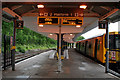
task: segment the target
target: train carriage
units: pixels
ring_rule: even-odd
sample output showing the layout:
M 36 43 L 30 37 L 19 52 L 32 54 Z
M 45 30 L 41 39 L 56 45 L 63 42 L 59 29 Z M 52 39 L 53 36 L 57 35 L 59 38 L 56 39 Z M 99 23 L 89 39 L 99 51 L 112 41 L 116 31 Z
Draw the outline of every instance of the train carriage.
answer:
M 106 50 L 106 39 L 105 41 L 106 37 L 106 34 L 104 34 L 102 35 L 88 39 L 83 40 L 76 42 L 76 50 L 79 52 L 83 53 L 83 54 L 91 57 L 103 63 L 105 63 L 106 57 L 105 58 Z M 109 39 L 109 62 L 112 63 L 120 63 L 120 33 L 116 32 L 110 32 Z

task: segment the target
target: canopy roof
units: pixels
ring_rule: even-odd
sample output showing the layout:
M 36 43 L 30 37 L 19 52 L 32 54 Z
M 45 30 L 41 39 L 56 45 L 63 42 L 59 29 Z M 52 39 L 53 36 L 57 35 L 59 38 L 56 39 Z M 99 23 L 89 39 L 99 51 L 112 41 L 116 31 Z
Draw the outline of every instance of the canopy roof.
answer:
M 109 18 L 111 22 L 115 22 L 120 20 L 120 13 L 119 8 L 120 6 L 118 2 L 3 2 L 2 6 L 3 10 L 2 17 L 3 15 L 3 20 L 8 21 L 8 22 L 12 20 L 12 17 L 15 17 L 16 14 L 18 16 L 20 20 L 24 20 L 24 22 L 25 26 L 41 34 L 43 34 L 51 38 L 56 39 L 57 39 L 57 34 L 59 30 L 58 29 L 58 25 L 45 25 L 42 28 L 38 26 L 37 22 L 37 18 L 39 15 L 40 11 L 47 12 L 48 10 L 48 12 L 52 11 L 54 13 L 56 12 L 63 13 L 71 11 L 72 12 L 77 12 L 81 13 L 80 17 L 83 17 L 83 25 L 79 28 L 74 27 L 76 26 L 68 25 L 62 25 L 62 32 L 64 35 L 64 40 L 68 42 L 73 42 L 73 39 L 75 42 L 76 37 L 77 37 L 86 32 L 96 27 L 97 27 L 99 19 L 100 20 L 104 20 L 108 18 Z M 78 6 L 83 4 L 88 6 L 87 7 L 85 10 L 81 10 Z M 45 6 L 43 9 L 38 9 L 37 6 L 39 4 L 41 4 Z M 51 33 L 54 35 L 49 35 Z M 74 35 L 69 35 L 72 33 Z

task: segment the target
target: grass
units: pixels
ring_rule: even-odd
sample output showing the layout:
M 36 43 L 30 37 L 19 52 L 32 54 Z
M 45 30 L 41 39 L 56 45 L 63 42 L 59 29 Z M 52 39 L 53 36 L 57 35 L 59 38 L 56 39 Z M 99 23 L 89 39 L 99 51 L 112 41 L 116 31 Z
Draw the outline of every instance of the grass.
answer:
M 16 51 L 20 52 L 25 53 L 25 51 L 35 49 L 46 50 L 47 49 L 56 48 L 56 45 L 38 45 L 33 44 L 29 45 L 16 45 Z

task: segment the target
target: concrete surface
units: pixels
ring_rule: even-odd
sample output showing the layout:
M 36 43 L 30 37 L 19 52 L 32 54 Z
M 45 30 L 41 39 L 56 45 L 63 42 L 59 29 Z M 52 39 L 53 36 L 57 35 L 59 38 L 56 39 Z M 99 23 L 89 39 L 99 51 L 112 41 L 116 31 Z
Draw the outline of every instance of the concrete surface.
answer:
M 104 73 L 104 67 L 102 67 L 97 63 L 91 60 L 76 52 L 75 51 L 74 49 L 69 49 L 69 59 L 64 60 L 62 61 L 63 63 L 62 70 L 64 70 L 60 73 L 56 72 L 57 70 L 57 60 L 53 59 L 49 59 L 49 56 L 50 54 L 53 50 L 48 51 L 40 54 L 36 56 L 21 62 L 17 63 L 16 66 L 16 71 L 11 71 L 11 69 L 9 69 L 5 71 L 3 71 L 3 78 L 27 78 L 25 79 L 30 78 L 115 78 L 115 77 L 108 74 Z

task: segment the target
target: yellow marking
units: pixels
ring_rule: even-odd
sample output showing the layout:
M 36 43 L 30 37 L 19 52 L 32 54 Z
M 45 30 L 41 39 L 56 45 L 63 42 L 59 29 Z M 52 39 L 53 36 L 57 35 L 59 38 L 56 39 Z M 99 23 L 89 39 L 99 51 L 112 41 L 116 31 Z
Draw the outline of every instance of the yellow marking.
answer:
M 106 51 L 109 51 L 109 48 L 107 48 Z
M 16 49 L 16 46 L 12 46 L 11 49 L 11 50 Z
M 61 47 L 58 48 L 61 49 Z
M 58 51 L 56 54 L 58 59 L 59 59 L 59 56 Z M 64 57 L 65 56 L 61 55 L 61 59 L 64 59 Z
M 57 57 L 59 60 L 59 56 L 57 51 Z
M 0 49 L 0 54 L 1 52 L 1 47 Z
M 63 45 L 62 48 L 65 46 L 66 46 L 68 45 Z
M 61 59 L 64 59 L 64 57 L 65 56 L 61 55 Z

